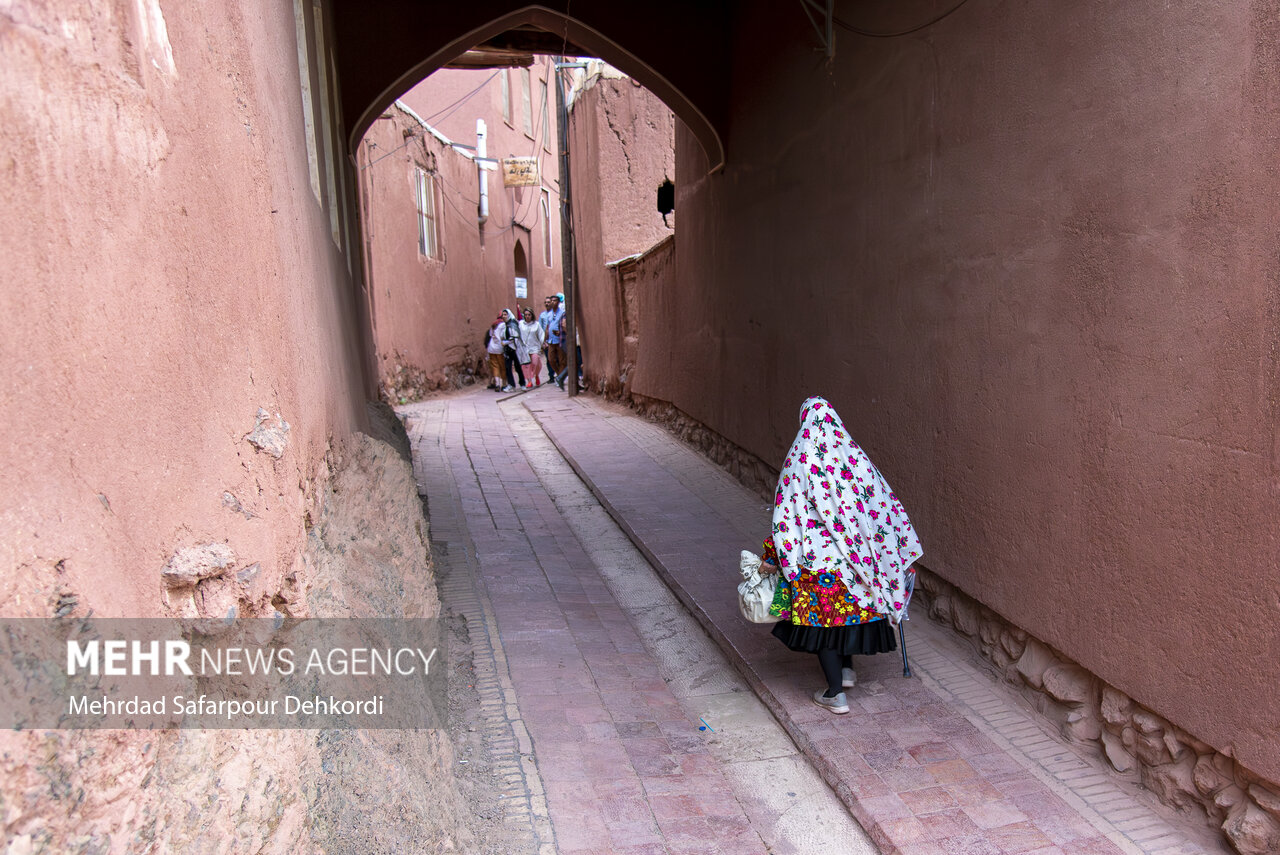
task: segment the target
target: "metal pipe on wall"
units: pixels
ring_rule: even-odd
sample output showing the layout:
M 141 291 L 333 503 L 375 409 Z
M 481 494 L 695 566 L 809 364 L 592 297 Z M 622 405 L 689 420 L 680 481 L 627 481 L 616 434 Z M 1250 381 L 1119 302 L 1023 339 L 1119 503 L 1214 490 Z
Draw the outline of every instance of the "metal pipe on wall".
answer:
M 564 56 L 556 56 L 554 64 L 559 146 L 559 159 L 562 245 L 562 273 L 567 304 L 565 334 L 562 341 L 567 360 L 567 393 L 571 398 L 578 393 L 577 364 L 577 342 L 576 317 L 578 305 L 575 269 L 576 252 L 574 245 L 572 221 L 571 190 L 567 133 L 567 111 L 561 70 L 565 64 Z
M 483 119 L 476 119 L 476 136 L 477 140 L 476 149 L 476 160 L 479 188 L 479 206 L 478 219 L 481 226 L 485 224 L 489 216 L 489 202 L 487 182 L 487 172 L 483 159 L 487 157 L 487 129 Z

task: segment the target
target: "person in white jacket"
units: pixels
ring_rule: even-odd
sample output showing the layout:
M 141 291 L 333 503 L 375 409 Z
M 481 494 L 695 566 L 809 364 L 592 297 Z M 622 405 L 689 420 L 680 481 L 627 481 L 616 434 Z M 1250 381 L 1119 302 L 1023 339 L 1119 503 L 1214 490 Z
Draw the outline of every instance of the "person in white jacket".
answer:
M 527 360 L 520 334 L 519 323 L 514 312 L 505 308 L 500 311 L 503 320 L 502 335 L 507 385 L 502 391 L 507 392 L 513 391 L 517 382 L 522 390 L 526 387 L 521 368 L 523 362 Z
M 542 359 L 541 355 L 546 337 L 544 328 L 535 317 L 532 309 L 524 307 L 519 325 L 521 343 L 523 344 L 524 356 L 521 362 L 521 370 L 525 379 L 526 388 L 541 386 L 540 375 Z

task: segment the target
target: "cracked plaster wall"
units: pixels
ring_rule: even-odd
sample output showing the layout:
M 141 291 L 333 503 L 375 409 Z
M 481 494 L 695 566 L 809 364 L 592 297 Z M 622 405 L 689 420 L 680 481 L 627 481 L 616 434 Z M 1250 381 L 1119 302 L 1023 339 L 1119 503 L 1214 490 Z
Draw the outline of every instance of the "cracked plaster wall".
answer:
M 674 135 L 677 119 L 656 96 L 626 77 L 591 75 L 575 95 L 569 125 L 576 253 L 580 302 L 579 319 L 586 384 L 615 391 L 624 384 L 638 347 L 638 294 L 642 286 L 634 286 L 628 273 L 635 263 L 618 261 L 649 251 L 674 234 L 675 214 L 668 215 L 665 224 L 656 207 L 657 187 L 666 179 L 675 177 Z

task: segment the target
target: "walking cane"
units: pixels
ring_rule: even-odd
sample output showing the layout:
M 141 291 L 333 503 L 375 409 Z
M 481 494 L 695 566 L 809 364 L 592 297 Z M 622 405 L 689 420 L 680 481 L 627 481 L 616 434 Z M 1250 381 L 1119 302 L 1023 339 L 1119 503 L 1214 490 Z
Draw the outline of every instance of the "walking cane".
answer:
M 912 677 L 911 672 L 909 667 L 905 639 L 904 626 L 901 621 L 898 626 L 904 669 L 904 677 Z
M 909 665 L 906 648 L 904 626 L 907 616 L 905 608 L 901 619 L 898 625 L 899 636 L 902 653 L 903 663 L 904 669 L 903 673 L 904 677 L 908 678 L 912 676 Z M 907 595 L 906 604 L 909 605 L 911 597 L 914 592 L 915 574 L 913 572 L 908 576 L 906 585 Z

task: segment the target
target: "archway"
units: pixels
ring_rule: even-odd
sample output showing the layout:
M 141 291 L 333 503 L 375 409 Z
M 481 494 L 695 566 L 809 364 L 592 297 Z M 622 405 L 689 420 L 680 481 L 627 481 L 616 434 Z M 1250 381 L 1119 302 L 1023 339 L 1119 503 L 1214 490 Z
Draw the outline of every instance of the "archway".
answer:
M 605 0 L 576 0 L 571 12 L 517 3 L 428 5 L 404 1 L 382 4 L 375 11 L 347 0 L 334 3 L 335 30 L 342 34 L 336 46 L 343 75 L 343 111 L 346 118 L 348 144 L 353 152 L 368 127 L 403 91 L 474 46 L 487 45 L 530 52 L 600 57 L 632 77 L 664 101 L 685 124 L 704 149 L 712 171 L 720 169 L 725 161 L 730 60 L 724 12 L 716 6 L 691 5 L 670 0 L 654 3 L 648 13 L 640 17 Z
M 523 236 L 515 239 L 513 251 L 513 269 L 516 299 L 523 300 L 527 298 L 529 271 L 527 255 L 522 243 L 528 238 Z

